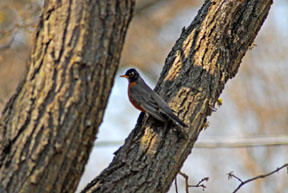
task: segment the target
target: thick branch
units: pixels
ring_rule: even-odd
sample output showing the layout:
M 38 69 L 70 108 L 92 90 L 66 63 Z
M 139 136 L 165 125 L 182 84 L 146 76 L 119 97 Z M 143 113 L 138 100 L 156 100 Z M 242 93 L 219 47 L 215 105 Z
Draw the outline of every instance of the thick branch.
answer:
M 113 82 L 114 76 L 117 69 L 126 32 L 132 16 L 134 1 L 130 0 L 97 1 L 67 0 L 60 1 L 46 1 L 35 33 L 34 44 L 28 73 L 15 94 L 11 99 L 4 110 L 0 122 L 0 193 L 17 193 L 74 192 L 85 166 L 103 115 Z
M 181 119 L 189 125 L 189 139 L 185 140 L 178 137 L 173 130 L 176 126 L 172 123 L 163 124 L 150 117 L 140 116 L 136 127 L 126 140 L 124 145 L 117 151 L 111 164 L 82 191 L 84 192 L 110 192 L 167 192 L 172 182 L 191 150 L 200 132 L 203 128 L 207 118 L 211 113 L 215 103 L 224 88 L 225 83 L 237 73 L 241 60 L 256 36 L 268 13 L 272 0 L 259 1 L 255 0 L 243 1 L 227 0 L 225 1 L 206 1 L 191 25 L 183 29 L 180 37 L 167 57 L 161 76 L 155 89 L 170 105 Z

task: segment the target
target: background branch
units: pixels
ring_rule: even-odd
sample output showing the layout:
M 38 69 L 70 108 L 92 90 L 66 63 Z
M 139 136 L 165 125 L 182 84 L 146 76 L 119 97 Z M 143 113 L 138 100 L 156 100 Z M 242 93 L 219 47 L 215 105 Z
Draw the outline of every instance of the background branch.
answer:
M 288 145 L 288 136 L 276 136 L 274 137 L 253 137 L 237 138 L 233 137 L 229 138 L 218 138 L 202 139 L 200 138 L 197 142 L 194 147 L 197 148 L 244 148 L 255 147 L 276 146 L 283 146 Z M 118 146 L 122 144 L 124 142 L 120 141 L 97 141 L 94 146 L 97 147 L 103 147 Z
M 206 183 L 209 179 L 209 177 L 205 177 L 200 180 L 196 185 L 190 185 L 189 182 L 189 176 L 186 174 L 180 171 L 179 171 L 178 175 L 179 173 L 185 180 L 185 187 L 186 193 L 189 193 L 189 188 L 191 187 L 196 188 L 201 187 L 203 191 L 205 190 L 206 186 L 203 184 L 202 183 L 206 181 Z
M 228 179 L 234 178 L 238 180 L 239 182 L 240 180 L 240 183 L 238 187 L 232 192 L 235 193 L 244 185 L 252 181 L 254 181 L 260 179 L 265 178 L 279 171 L 284 168 L 286 168 L 288 173 L 288 163 L 287 163 L 278 168 L 266 174 L 260 175 L 244 181 L 240 178 L 233 174 L 233 172 L 230 172 L 228 175 Z

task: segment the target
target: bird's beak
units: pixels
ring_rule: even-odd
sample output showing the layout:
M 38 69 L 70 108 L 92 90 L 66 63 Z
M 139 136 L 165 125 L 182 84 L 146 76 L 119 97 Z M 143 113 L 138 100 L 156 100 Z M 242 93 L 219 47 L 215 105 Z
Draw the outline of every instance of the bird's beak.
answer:
M 124 75 L 119 76 L 121 77 L 128 78 L 130 76 Z

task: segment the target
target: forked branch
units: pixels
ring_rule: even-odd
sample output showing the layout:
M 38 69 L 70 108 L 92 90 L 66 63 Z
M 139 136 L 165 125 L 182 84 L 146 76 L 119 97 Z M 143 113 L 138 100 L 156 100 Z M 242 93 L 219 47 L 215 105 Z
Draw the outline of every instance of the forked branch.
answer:
M 257 176 L 244 181 L 240 178 L 237 176 L 233 174 L 233 171 L 229 172 L 228 175 L 228 179 L 232 179 L 233 178 L 237 179 L 240 183 L 238 187 L 232 192 L 235 193 L 244 185 L 252 181 L 263 178 L 267 177 L 279 171 L 284 168 L 287 168 L 287 173 L 288 171 L 288 163 L 285 164 L 281 166 L 282 167 L 277 168 L 274 170 L 266 174 L 259 175 Z

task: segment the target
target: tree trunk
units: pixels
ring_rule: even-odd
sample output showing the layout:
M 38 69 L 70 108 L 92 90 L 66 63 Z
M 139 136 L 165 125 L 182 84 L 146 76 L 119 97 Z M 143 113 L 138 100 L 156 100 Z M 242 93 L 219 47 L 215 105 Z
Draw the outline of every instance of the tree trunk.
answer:
M 118 150 L 111 164 L 81 192 L 89 193 L 138 192 L 167 192 L 171 184 L 193 147 L 199 134 L 206 124 L 206 119 L 212 112 L 216 101 L 223 90 L 225 83 L 237 73 L 241 60 L 252 43 L 269 12 L 273 0 L 265 0 L 261 1 L 255 0 L 243 1 L 239 0 L 217 1 L 211 1 L 207 0 L 190 26 L 183 28 L 181 35 L 167 57 L 163 71 L 155 89 L 170 105 L 184 122 L 189 125 L 188 133 L 189 139 L 180 138 L 174 131 L 177 126 L 170 122 L 164 124 L 142 114 L 135 128 L 126 140 L 124 145 Z
M 0 193 L 17 193 L 74 192 L 85 166 L 103 115 L 113 82 L 114 76 L 117 69 L 127 28 L 133 13 L 134 0 L 84 1 L 80 0 L 45 1 L 40 20 L 34 35 L 34 46 L 32 52 L 30 65 L 27 74 L 17 90 L 16 94 L 10 99 L 3 112 L 0 122 Z

